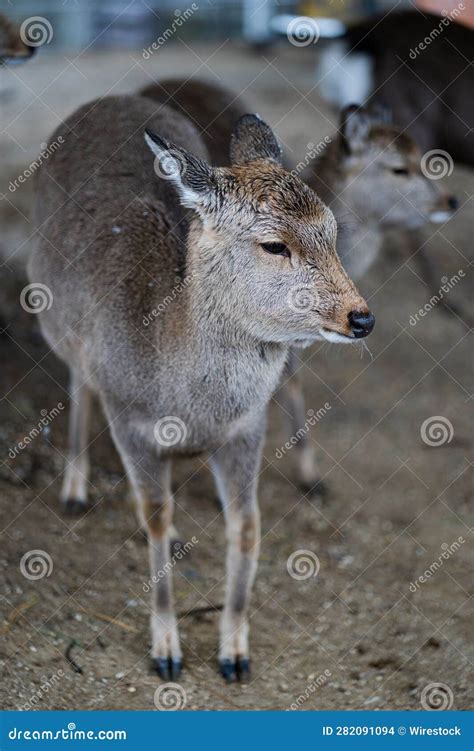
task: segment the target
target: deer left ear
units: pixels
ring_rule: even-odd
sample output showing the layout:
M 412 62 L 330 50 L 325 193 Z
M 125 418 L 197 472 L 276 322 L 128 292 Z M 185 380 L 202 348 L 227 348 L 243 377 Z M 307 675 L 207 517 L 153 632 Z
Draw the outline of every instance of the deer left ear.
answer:
M 248 163 L 260 159 L 273 161 L 278 164 L 282 164 L 282 150 L 271 128 L 256 114 L 245 114 L 237 121 L 232 134 L 230 144 L 230 155 L 231 163 L 236 165 Z
M 342 143 L 347 153 L 351 153 L 359 151 L 364 147 L 367 142 L 372 124 L 369 114 L 365 108 L 361 105 L 352 104 L 345 108 L 341 114 L 340 131 Z
M 145 128 L 145 141 L 152 152 L 155 156 L 154 167 L 156 175 L 160 178 L 172 182 L 178 191 L 183 205 L 196 209 L 204 204 L 210 193 L 215 191 L 217 184 L 214 171 L 207 163 L 192 154 L 159 136 L 150 130 Z

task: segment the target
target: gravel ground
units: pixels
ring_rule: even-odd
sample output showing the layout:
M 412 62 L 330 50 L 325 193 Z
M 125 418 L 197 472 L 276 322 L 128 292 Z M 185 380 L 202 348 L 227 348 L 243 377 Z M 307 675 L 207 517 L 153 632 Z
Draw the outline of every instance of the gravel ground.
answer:
M 252 680 L 245 686 L 224 686 L 216 671 L 218 612 L 198 610 L 221 605 L 223 593 L 224 526 L 205 461 L 188 461 L 175 465 L 176 522 L 183 540 L 200 540 L 175 566 L 176 597 L 186 664 L 180 685 L 188 709 L 286 709 L 296 702 L 301 709 L 417 709 L 435 697 L 438 682 L 445 707 L 470 708 L 469 639 L 472 635 L 469 501 L 472 496 L 472 343 L 464 320 L 435 308 L 414 327 L 408 321 L 430 296 L 394 238 L 361 286 L 378 319 L 369 354 L 328 345 L 305 351 L 303 369 L 307 406 L 317 411 L 326 401 L 331 407 L 311 431 L 329 491 L 324 500 L 301 495 L 291 449 L 277 459 L 288 436 L 278 394 L 272 406 L 260 488 L 264 545 L 251 610 Z M 271 53 L 259 58 L 230 45 L 194 48 L 200 60 L 180 45 L 170 45 L 146 63 L 139 54 L 86 54 L 69 67 L 62 58 L 46 55 L 2 78 L 4 131 L 0 139 L 2 164 L 0 214 L 2 255 L 8 259 L 1 272 L 1 314 L 9 326 L 2 340 L 0 423 L 0 634 L 0 707 L 152 709 L 159 681 L 150 670 L 148 654 L 148 598 L 142 588 L 148 577 L 146 547 L 136 524 L 123 471 L 99 413 L 94 416 L 91 489 L 93 509 L 81 520 L 63 517 L 58 499 L 67 427 L 67 407 L 22 451 L 13 449 L 49 410 L 67 402 L 65 368 L 48 352 L 32 316 L 20 309 L 19 296 L 24 283 L 22 264 L 29 247 L 32 179 L 12 193 L 7 185 L 29 164 L 56 123 L 81 103 L 108 91 L 130 93 L 156 76 L 198 74 L 242 90 L 272 124 L 294 160 L 333 129 L 334 117 L 311 90 L 313 61 L 309 50 Z M 472 263 L 472 173 L 457 167 L 446 183 L 465 206 L 448 225 L 429 230 L 431 255 L 440 278 L 463 269 L 466 275 L 449 293 L 449 299 L 466 311 L 471 304 L 469 268 Z M 287 573 L 287 559 L 296 550 L 310 550 L 319 560 L 319 575 L 298 581 Z M 27 551 L 44 550 L 52 559 L 50 574 L 35 582 L 22 576 L 20 562 Z M 452 424 L 452 439 L 437 447 L 421 440 L 421 423 L 437 415 Z M 417 578 L 441 559 L 435 574 L 416 586 Z

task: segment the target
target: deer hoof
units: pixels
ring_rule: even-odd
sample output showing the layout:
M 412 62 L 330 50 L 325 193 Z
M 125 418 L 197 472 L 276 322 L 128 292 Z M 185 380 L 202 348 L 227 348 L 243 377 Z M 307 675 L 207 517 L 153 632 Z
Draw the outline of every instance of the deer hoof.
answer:
M 236 660 L 234 660 L 227 658 L 219 660 L 219 669 L 221 675 L 227 683 L 233 683 L 238 681 L 242 683 L 246 683 L 250 676 L 250 662 L 248 658 L 237 657 Z
M 178 658 L 168 658 L 161 657 L 153 659 L 153 666 L 161 679 L 167 681 L 175 681 L 180 676 L 182 669 L 182 660 Z
M 68 497 L 63 503 L 63 507 L 65 514 L 72 516 L 78 516 L 86 512 L 89 508 L 87 502 L 73 497 Z

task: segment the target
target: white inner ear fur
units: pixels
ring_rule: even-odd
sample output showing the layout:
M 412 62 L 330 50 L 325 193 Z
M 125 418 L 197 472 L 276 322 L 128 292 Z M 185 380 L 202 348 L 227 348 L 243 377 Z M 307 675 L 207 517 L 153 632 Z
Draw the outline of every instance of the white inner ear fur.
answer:
M 163 148 L 157 143 L 145 132 L 145 140 L 148 146 L 155 157 L 154 168 L 156 175 L 162 179 L 168 180 L 176 186 L 179 192 L 181 203 L 188 208 L 196 208 L 198 201 L 198 195 L 182 182 L 182 175 L 186 169 L 186 164 L 185 157 L 176 151 L 165 148 Z

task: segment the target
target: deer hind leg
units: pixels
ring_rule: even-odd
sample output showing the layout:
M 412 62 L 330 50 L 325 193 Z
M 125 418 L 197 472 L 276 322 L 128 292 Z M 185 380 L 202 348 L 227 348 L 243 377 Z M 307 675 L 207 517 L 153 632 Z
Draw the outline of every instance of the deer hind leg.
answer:
M 261 436 L 260 431 L 258 436 L 242 437 L 237 438 L 224 445 L 210 461 L 225 514 L 227 540 L 226 591 L 224 609 L 221 617 L 219 660 L 220 672 L 228 683 L 238 680 L 245 681 L 250 672 L 248 635 L 249 631 L 247 614 L 251 591 L 257 567 L 260 542 L 260 520 L 257 499 L 257 480 L 261 451 Z
M 297 464 L 298 482 L 302 490 L 316 494 L 325 495 L 326 489 L 324 483 L 320 480 L 321 474 L 316 450 L 309 433 L 305 428 L 308 418 L 306 410 L 301 376 L 299 371 L 300 363 L 295 351 L 291 349 L 284 374 L 284 383 L 281 390 L 281 396 L 288 419 L 288 425 L 291 436 L 298 439 L 292 449 Z
M 83 512 L 87 508 L 88 482 L 89 473 L 88 440 L 92 394 L 87 384 L 83 382 L 80 373 L 72 370 L 70 382 L 70 408 L 68 446 L 68 458 L 61 493 L 61 500 L 67 513 L 76 514 Z
M 153 664 L 160 677 L 166 680 L 175 680 L 180 674 L 182 667 L 182 657 L 173 600 L 171 539 L 173 508 L 173 501 L 171 487 L 171 461 L 158 456 L 155 446 L 150 444 L 129 425 L 121 421 L 112 425 L 112 435 L 125 467 L 139 508 L 139 515 L 147 534 L 150 574 L 149 580 L 144 586 L 144 591 L 151 593 L 152 602 L 151 615 L 152 656 Z

